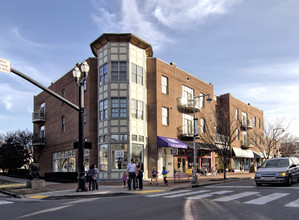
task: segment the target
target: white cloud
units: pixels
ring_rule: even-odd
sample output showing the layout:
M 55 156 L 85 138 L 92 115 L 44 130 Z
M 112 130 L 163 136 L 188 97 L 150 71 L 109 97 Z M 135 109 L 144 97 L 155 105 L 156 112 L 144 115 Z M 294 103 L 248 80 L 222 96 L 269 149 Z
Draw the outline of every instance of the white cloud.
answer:
M 220 2 L 213 0 L 204 0 L 200 1 L 196 0 L 175 1 L 166 0 L 162 1 L 158 0 L 146 0 L 141 3 L 135 0 L 121 0 L 120 10 L 114 12 L 104 3 L 94 2 L 95 6 L 98 10 L 98 14 L 92 14 L 92 18 L 102 32 L 130 32 L 135 34 L 145 40 L 150 41 L 156 51 L 162 48 L 164 44 L 174 43 L 175 41 L 171 34 L 167 34 L 167 31 L 181 31 L 190 28 L 194 28 L 203 22 L 208 16 L 223 14 L 227 12 L 229 7 L 240 0 L 224 0 Z
M 6 111 L 9 112 L 21 113 L 25 111 L 26 112 L 32 112 L 33 99 L 33 95 L 34 95 L 33 91 L 29 92 L 20 91 L 20 90 L 13 88 L 8 84 L 4 84 L 0 84 L 1 89 L 0 104 L 4 106 Z M 1 111 L 1 117 L 5 116 L 3 111 L 2 113 Z
M 163 1 L 156 1 L 157 5 L 154 12 L 154 16 L 164 25 L 171 29 L 179 30 L 186 29 L 190 29 L 202 23 L 211 16 L 215 15 L 219 15 L 227 13 L 229 8 L 235 3 L 240 0 L 225 0 L 221 1 L 215 0 L 200 0 L 202 1 L 194 0 L 190 0 L 178 1 L 174 2 L 170 0 L 165 0 Z

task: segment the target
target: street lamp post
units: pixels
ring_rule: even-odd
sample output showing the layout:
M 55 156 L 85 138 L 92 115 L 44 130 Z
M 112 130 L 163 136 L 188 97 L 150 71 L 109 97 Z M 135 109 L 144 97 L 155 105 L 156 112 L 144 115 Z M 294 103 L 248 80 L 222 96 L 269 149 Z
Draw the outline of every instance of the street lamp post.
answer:
M 195 123 L 197 119 L 195 117 L 195 102 L 197 98 L 202 98 L 207 96 L 206 102 L 211 103 L 212 99 L 210 98 L 210 94 L 205 94 L 207 95 L 194 96 L 192 102 L 193 100 L 193 138 L 194 156 L 194 161 L 193 170 L 194 168 L 193 175 L 192 184 L 197 184 L 197 178 L 196 174 L 197 168 L 196 164 L 197 154 L 196 137 L 198 134 L 195 133 L 196 129 L 196 123 Z
M 74 78 L 76 83 L 79 88 L 79 111 L 78 117 L 79 121 L 79 125 L 78 150 L 78 187 L 76 191 L 79 192 L 83 191 L 87 191 L 87 188 L 85 187 L 85 183 L 84 162 L 84 129 L 83 125 L 84 109 L 84 84 L 87 78 L 89 70 L 89 66 L 87 62 L 85 60 L 81 65 L 81 70 L 78 67 L 78 66 L 74 68 L 73 73 Z M 81 71 L 84 74 L 81 77 Z

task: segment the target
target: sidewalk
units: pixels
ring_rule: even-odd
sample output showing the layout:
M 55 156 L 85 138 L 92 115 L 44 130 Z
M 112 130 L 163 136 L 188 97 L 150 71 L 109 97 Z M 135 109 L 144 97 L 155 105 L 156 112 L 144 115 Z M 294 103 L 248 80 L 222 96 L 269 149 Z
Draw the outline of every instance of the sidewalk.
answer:
M 34 198 L 38 199 L 45 198 L 51 199 L 82 197 L 94 197 L 130 195 L 130 194 L 147 193 L 162 191 L 169 191 L 181 189 L 191 188 L 192 186 L 191 182 L 193 177 L 189 177 L 189 182 L 185 179 L 178 183 L 174 183 L 174 178 L 168 178 L 169 183 L 166 187 L 163 182 L 162 178 L 158 180 L 159 184 L 154 183 L 150 186 L 150 180 L 145 178 L 143 190 L 129 191 L 125 188 L 123 188 L 122 182 L 99 182 L 99 190 L 82 192 L 76 192 L 78 184 L 76 183 L 62 183 L 46 182 L 46 187 L 49 191 L 38 193 L 32 194 L 20 195 L 12 194 L 13 197 L 18 198 Z M 225 181 L 223 178 L 223 174 L 219 174 L 215 176 L 200 176 L 198 179 L 198 184 L 194 187 L 198 187 L 217 184 L 225 182 L 238 181 L 244 179 L 248 179 L 253 178 L 254 174 L 246 172 L 241 172 L 239 173 L 227 173 L 227 178 Z M 27 179 L 22 179 L 9 177 L 0 175 L 0 179 L 8 181 L 17 183 L 26 184 Z M 0 187 L 0 192 L 4 193 L 9 195 L 9 190 L 1 189 Z M 87 188 L 89 183 L 86 183 Z

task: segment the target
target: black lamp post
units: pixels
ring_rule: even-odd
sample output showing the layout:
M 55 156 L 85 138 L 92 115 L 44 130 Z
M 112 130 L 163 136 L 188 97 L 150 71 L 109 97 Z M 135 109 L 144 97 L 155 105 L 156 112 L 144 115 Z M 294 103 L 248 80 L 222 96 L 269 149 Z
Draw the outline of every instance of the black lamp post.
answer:
M 89 66 L 87 62 L 85 60 L 81 65 L 81 71 L 78 67 L 75 67 L 73 71 L 73 75 L 76 83 L 79 88 L 79 127 L 78 148 L 78 187 L 76 191 L 79 192 L 83 191 L 87 191 L 87 188 L 85 187 L 85 183 L 84 162 L 84 129 L 83 125 L 84 109 L 84 82 L 86 81 L 88 74 L 89 70 Z M 82 70 L 83 75 L 81 77 L 81 72 Z

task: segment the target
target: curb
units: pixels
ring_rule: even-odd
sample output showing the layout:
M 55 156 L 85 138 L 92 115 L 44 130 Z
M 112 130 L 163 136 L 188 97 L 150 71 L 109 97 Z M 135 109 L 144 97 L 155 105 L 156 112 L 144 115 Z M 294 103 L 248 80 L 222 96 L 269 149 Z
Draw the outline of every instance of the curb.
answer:
M 21 195 L 10 192 L 3 189 L 0 189 L 0 193 L 2 193 L 6 195 L 10 196 L 14 198 L 23 198 Z

